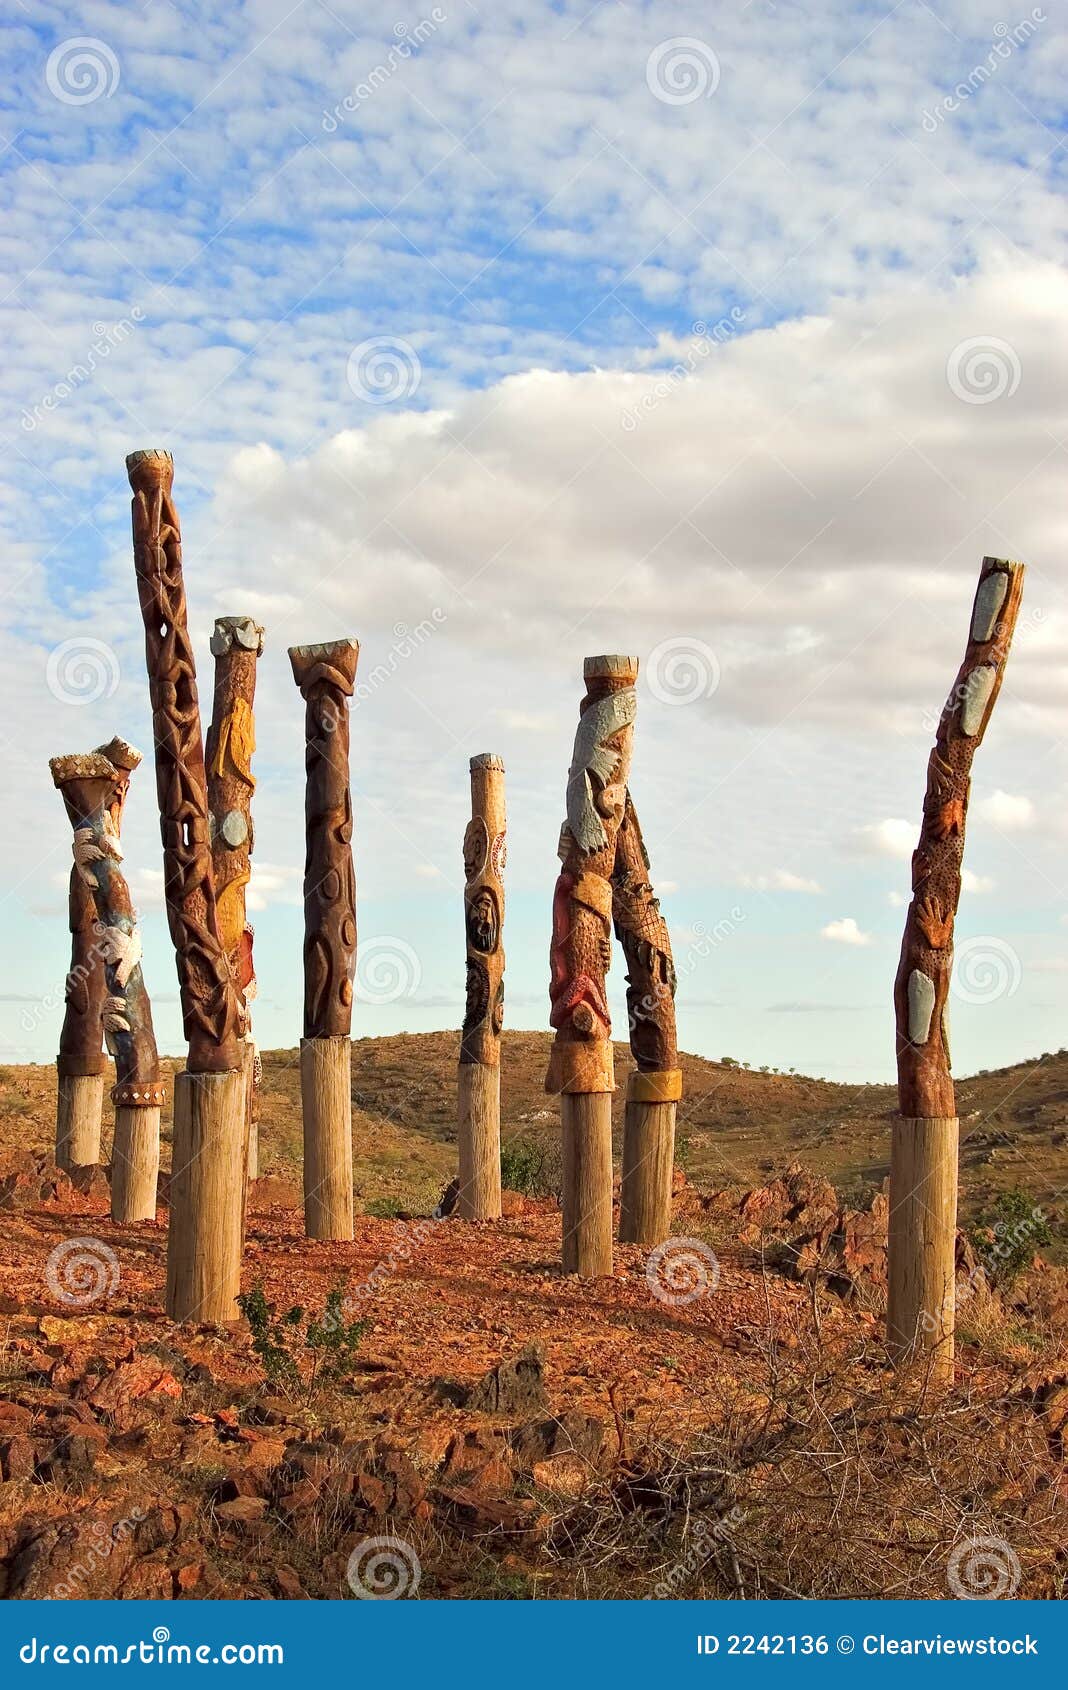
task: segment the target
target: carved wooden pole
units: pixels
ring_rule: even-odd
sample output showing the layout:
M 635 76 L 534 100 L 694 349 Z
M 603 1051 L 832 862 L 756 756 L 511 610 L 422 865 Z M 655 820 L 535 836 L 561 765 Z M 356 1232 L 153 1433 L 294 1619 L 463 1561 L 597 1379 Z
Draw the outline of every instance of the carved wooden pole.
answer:
M 254 838 L 250 806 L 256 782 L 250 767 L 255 744 L 253 709 L 257 660 L 263 649 L 263 629 L 250 617 L 218 617 L 210 645 L 215 661 L 213 712 L 205 746 L 214 879 L 220 935 L 238 992 L 242 995 L 246 1029 L 243 1056 L 245 1080 L 245 1163 L 247 1180 L 258 1176 L 257 1112 L 255 1094 L 256 1048 L 252 1037 L 250 1005 L 256 990 L 253 956 L 253 930 L 246 918 L 245 890 L 250 878 L 250 861 Z
M 304 1034 L 301 1045 L 301 1086 L 304 1144 L 304 1190 L 306 1234 L 315 1239 L 351 1239 L 353 1235 L 351 1100 L 351 1014 L 356 953 L 355 883 L 351 847 L 353 826 L 349 776 L 349 722 L 347 701 L 353 693 L 359 646 L 354 639 L 289 648 L 294 677 L 306 703 L 306 832 L 304 977 L 305 981 Z
M 649 861 L 635 810 L 628 791 L 617 838 L 612 883 L 612 899 L 615 930 L 623 948 L 628 970 L 627 1001 L 631 1050 L 638 1068 L 628 1078 L 623 1148 L 619 1240 L 654 1247 L 670 1235 L 676 1112 L 682 1093 L 682 1075 L 679 1069 L 674 1001 L 676 981 L 669 934 L 649 878 Z
M 57 1059 L 56 1163 L 63 1169 L 98 1164 L 100 1157 L 102 1102 L 106 1063 L 102 1047 L 104 999 L 107 993 L 102 955 L 95 934 L 97 918 L 92 895 L 75 859 L 71 869 L 68 902 L 71 943 L 71 961 L 65 984 L 65 1009 Z
M 556 1032 L 546 1082 L 547 1091 L 561 1094 L 563 1149 L 563 1267 L 588 1277 L 612 1272 L 612 1168 L 611 1103 L 614 1081 L 610 1018 L 605 995 L 606 972 L 611 960 L 612 876 L 618 831 L 624 810 L 636 708 L 637 657 L 613 655 L 586 658 L 583 669 L 587 690 L 582 702 L 567 790 L 566 818 L 558 849 L 563 866 L 554 894 L 549 1019 Z
M 500 1056 L 504 993 L 504 959 L 503 938 L 504 898 L 503 876 L 506 854 L 506 823 L 503 761 L 490 753 L 470 760 L 472 817 L 464 836 L 465 904 L 467 992 L 458 1071 L 459 1159 L 458 1215 L 469 1220 L 499 1219 L 501 1213 L 500 1120 Z
M 900 1113 L 892 1134 L 890 1189 L 888 1344 L 898 1362 L 926 1353 L 932 1384 L 949 1385 L 953 1379 L 958 1130 L 949 1052 L 948 1001 L 953 952 L 953 926 L 961 888 L 961 869 L 972 760 L 986 729 L 1000 687 L 1022 595 L 1024 566 L 986 557 L 979 578 L 964 661 L 945 706 L 930 757 L 920 840 L 912 861 L 913 897 L 908 910 L 894 992 Z
M 172 498 L 173 464 L 167 451 L 141 451 L 126 458 L 132 490 L 134 561 L 145 629 L 164 858 L 164 886 L 169 924 L 175 947 L 188 1056 L 186 1071 L 176 1077 L 168 1250 L 167 1312 L 172 1319 L 217 1322 L 235 1319 L 240 1276 L 244 1098 L 241 1007 L 219 931 L 211 860 L 206 783 L 194 659 L 187 623 L 178 516 Z
M 156 1217 L 161 1108 L 165 1099 L 152 1022 L 151 1008 L 141 969 L 141 938 L 126 881 L 120 867 L 119 823 L 131 772 L 141 763 L 141 754 L 119 738 L 91 753 L 53 758 L 49 766 L 74 830 L 74 865 L 94 905 L 96 942 L 103 964 L 107 992 L 103 1007 L 103 1033 L 116 1064 L 116 1084 L 111 1095 L 116 1108 L 111 1170 L 111 1211 L 113 1220 L 127 1223 Z

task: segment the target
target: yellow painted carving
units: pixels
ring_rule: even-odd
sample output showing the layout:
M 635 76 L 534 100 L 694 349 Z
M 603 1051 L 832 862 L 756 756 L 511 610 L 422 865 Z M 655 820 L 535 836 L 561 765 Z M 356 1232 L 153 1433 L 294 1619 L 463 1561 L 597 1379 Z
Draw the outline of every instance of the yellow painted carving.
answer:
M 251 877 L 249 869 L 217 891 L 217 917 L 223 946 L 229 955 L 240 942 L 245 926 L 245 906 L 244 889 Z
M 253 711 L 246 700 L 240 697 L 235 699 L 232 711 L 222 722 L 210 773 L 219 776 L 229 774 L 243 780 L 252 790 L 255 786 L 255 779 L 251 771 L 251 758 L 256 748 Z

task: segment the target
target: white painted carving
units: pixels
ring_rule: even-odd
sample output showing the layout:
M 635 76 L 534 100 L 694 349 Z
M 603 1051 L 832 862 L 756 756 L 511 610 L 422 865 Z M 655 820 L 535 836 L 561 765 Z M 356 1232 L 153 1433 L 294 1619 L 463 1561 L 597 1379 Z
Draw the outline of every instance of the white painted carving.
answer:
M 916 1045 L 924 1045 L 928 1040 L 935 1002 L 935 986 L 931 979 L 922 971 L 915 969 L 910 974 L 908 982 L 908 1034 L 910 1042 Z
M 583 852 L 595 852 L 607 845 L 607 836 L 596 803 L 592 776 L 596 776 L 601 787 L 620 794 L 624 792 L 629 771 L 619 752 L 605 744 L 607 740 L 634 722 L 636 715 L 636 692 L 630 687 L 609 694 L 591 704 L 580 718 L 575 740 L 573 758 L 567 785 L 567 825 Z
M 105 963 L 114 966 L 116 982 L 125 988 L 134 967 L 142 960 L 142 944 L 139 931 L 135 928 L 131 933 L 115 926 L 98 928 L 101 954 Z
M 993 665 L 981 665 L 971 671 L 963 682 L 960 716 L 961 731 L 969 737 L 978 733 L 982 725 L 993 688 L 997 671 Z
M 991 640 L 997 625 L 997 620 L 1008 593 L 1010 576 L 1004 570 L 996 570 L 988 574 L 979 585 L 974 606 L 971 633 L 972 640 L 984 642 Z

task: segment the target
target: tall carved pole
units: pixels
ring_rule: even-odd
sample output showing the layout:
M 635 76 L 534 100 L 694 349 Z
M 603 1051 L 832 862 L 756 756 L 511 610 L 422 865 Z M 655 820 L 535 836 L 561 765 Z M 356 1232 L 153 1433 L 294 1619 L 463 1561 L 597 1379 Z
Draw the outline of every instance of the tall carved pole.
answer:
M 164 886 L 170 930 L 175 947 L 188 1056 L 186 1071 L 176 1076 L 168 1249 L 167 1311 L 172 1319 L 217 1322 L 236 1319 L 240 1271 L 244 1097 L 241 1006 L 219 930 L 212 870 L 206 783 L 194 659 L 187 621 L 178 517 L 172 499 L 173 463 L 167 451 L 136 451 L 126 459 L 132 497 L 134 560 L 145 632 L 164 861 Z
M 107 993 L 102 955 L 95 933 L 97 917 L 90 890 L 76 860 L 71 869 L 68 899 L 71 959 L 65 985 L 65 1009 L 57 1059 L 56 1163 L 63 1169 L 98 1164 L 100 1156 L 102 1102 L 106 1063 L 102 1047 L 104 999 Z
M 613 1052 L 604 981 L 611 958 L 612 885 L 617 835 L 624 811 L 636 709 L 637 657 L 613 655 L 586 658 L 583 671 L 586 683 L 567 786 L 566 818 L 558 850 L 563 866 L 554 893 L 549 1019 L 556 1032 L 545 1089 L 561 1095 L 563 1150 L 563 1267 L 588 1277 L 612 1272 L 612 1182 L 611 1099 L 614 1088 Z
M 216 663 L 212 719 L 205 746 L 213 870 L 220 935 L 238 992 L 242 994 L 246 1028 L 243 1056 L 245 1079 L 245 1161 L 248 1180 L 258 1177 L 257 1111 L 255 1094 L 256 1050 L 251 1031 L 251 1004 L 256 988 L 253 954 L 253 930 L 246 918 L 246 895 L 254 837 L 250 806 L 256 782 L 250 767 L 255 744 L 253 709 L 257 660 L 263 649 L 263 629 L 250 617 L 218 617 L 210 645 Z
M 467 992 L 458 1071 L 459 1156 L 458 1215 L 469 1220 L 495 1219 L 501 1216 L 500 1121 L 500 1061 L 505 962 L 503 944 L 504 893 L 503 876 L 506 854 L 506 823 L 503 761 L 488 752 L 470 759 L 472 817 L 464 836 L 465 904 Z
M 103 1033 L 116 1065 L 116 1084 L 111 1095 L 116 1108 L 111 1169 L 111 1214 L 118 1223 L 155 1218 L 160 1147 L 160 1112 L 165 1098 L 153 1028 L 150 1002 L 141 970 L 141 938 L 127 883 L 120 867 L 119 825 L 130 775 L 142 761 L 140 753 L 118 738 L 90 753 L 52 758 L 49 765 L 74 831 L 74 867 L 94 905 L 96 944 L 103 962 L 107 994 L 103 1006 Z
M 351 1100 L 351 1015 L 356 954 L 355 882 L 351 846 L 353 826 L 349 776 L 349 722 L 347 701 L 353 693 L 359 646 L 354 639 L 289 648 L 294 678 L 306 702 L 306 829 L 304 979 L 304 1035 L 301 1045 L 301 1086 L 304 1144 L 304 1190 L 306 1234 L 315 1239 L 351 1239 L 353 1235 Z
M 892 1133 L 890 1189 L 888 1344 L 898 1362 L 926 1353 L 931 1384 L 948 1386 L 953 1380 L 955 1247 L 957 1196 L 958 1128 L 950 1061 L 947 1001 L 952 967 L 954 919 L 961 891 L 961 869 L 972 760 L 985 732 L 1000 687 L 1022 595 L 1024 566 L 986 557 L 979 577 L 964 660 L 942 714 L 930 760 L 919 843 L 912 860 L 912 900 L 908 910 L 894 991 L 900 1114 Z
M 615 932 L 622 945 L 628 969 L 627 1002 L 631 1050 L 638 1068 L 628 1078 L 623 1148 L 620 1207 L 620 1240 L 654 1247 L 670 1235 L 676 1113 L 682 1093 L 682 1075 L 679 1069 L 674 998 L 676 983 L 669 933 L 649 878 L 649 861 L 635 809 L 628 791 L 617 839 L 611 886 Z

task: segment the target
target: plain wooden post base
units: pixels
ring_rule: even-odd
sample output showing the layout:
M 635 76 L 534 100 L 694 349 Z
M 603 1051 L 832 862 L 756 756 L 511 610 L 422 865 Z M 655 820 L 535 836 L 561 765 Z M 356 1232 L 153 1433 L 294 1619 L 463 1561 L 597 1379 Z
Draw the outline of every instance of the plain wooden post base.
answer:
M 304 1150 L 304 1199 L 306 1236 L 322 1240 L 351 1240 L 353 1236 L 353 1186 L 351 1104 L 351 1042 L 348 1036 L 303 1039 L 300 1052 Z
M 155 1219 L 160 1155 L 160 1108 L 154 1107 L 116 1106 L 111 1165 L 111 1216 L 115 1222 L 135 1222 Z
M 258 1153 L 258 1122 L 256 1118 L 254 1101 L 255 1087 L 254 1080 L 258 1048 L 250 1036 L 246 1042 L 244 1069 L 246 1081 L 247 1151 L 247 1179 L 254 1182 L 259 1176 Z
M 104 1075 L 59 1075 L 58 1079 L 58 1090 L 55 1159 L 59 1168 L 69 1171 L 72 1167 L 95 1165 L 99 1162 Z
M 244 1079 L 240 1069 L 223 1073 L 183 1073 L 176 1076 L 174 1087 L 174 1124 L 167 1267 L 167 1314 L 172 1320 L 220 1323 L 236 1320 L 241 1261 L 241 1194 L 244 1141 Z
M 561 1094 L 563 1171 L 563 1229 L 562 1262 L 564 1270 L 587 1278 L 612 1274 L 613 1261 L 612 1222 L 612 1094 L 608 1092 L 568 1093 Z
M 500 1068 L 479 1063 L 460 1063 L 458 1067 L 458 1115 L 459 1187 L 457 1199 L 457 1215 L 465 1220 L 492 1220 L 501 1217 L 500 1106 Z
M 889 1349 L 897 1365 L 928 1356 L 928 1376 L 932 1384 L 951 1386 L 953 1378 L 955 1294 L 955 1265 L 959 1131 L 957 1119 L 898 1119 L 893 1126 L 890 1169 L 887 1336 Z
M 670 1236 L 677 1103 L 640 1101 L 627 1097 L 622 1158 L 619 1240 L 654 1247 Z

